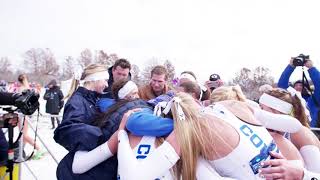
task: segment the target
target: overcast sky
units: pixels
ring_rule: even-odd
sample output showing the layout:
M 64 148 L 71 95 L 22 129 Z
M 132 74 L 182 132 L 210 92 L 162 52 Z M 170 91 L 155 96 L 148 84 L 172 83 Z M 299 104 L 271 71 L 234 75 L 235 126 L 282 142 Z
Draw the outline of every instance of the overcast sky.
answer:
M 273 76 L 277 79 L 291 57 L 303 53 L 309 54 L 316 65 L 320 66 L 320 28 L 319 24 L 320 12 L 320 1 L 314 0 L 194 0 L 105 0 L 98 1 L 92 0 L 54 0 L 50 1 L 40 0 L 0 0 L 0 57 L 7 56 L 12 60 L 21 60 L 24 52 L 31 48 L 50 48 L 61 62 L 68 55 L 77 57 L 83 49 L 88 48 L 92 50 L 102 49 L 109 53 L 115 53 L 142 67 L 147 60 L 154 58 L 162 60 L 167 59 L 171 60 L 179 72 L 186 70 L 192 70 L 202 79 L 207 79 L 211 73 L 217 73 L 227 80 L 233 77 L 240 68 L 262 66 L 270 68 Z M 301 71 L 297 70 L 296 77 L 300 77 Z

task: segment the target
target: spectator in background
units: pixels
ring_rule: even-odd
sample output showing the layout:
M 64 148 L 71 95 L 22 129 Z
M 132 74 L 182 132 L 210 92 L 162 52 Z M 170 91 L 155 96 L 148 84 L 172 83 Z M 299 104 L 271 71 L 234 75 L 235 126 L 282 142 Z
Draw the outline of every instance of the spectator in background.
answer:
M 7 92 L 8 90 L 7 84 L 8 85 L 6 81 L 5 80 L 1 80 L 0 83 L 0 92 Z
M 151 78 L 149 84 L 146 85 L 140 88 L 139 89 L 139 95 L 141 99 L 148 100 L 153 99 L 163 94 L 165 94 L 167 93 L 169 89 L 167 83 L 168 75 L 167 70 L 164 66 L 160 65 L 158 65 L 153 68 L 151 72 Z
M 218 74 L 212 74 L 211 76 L 210 74 L 209 81 L 206 81 L 206 86 L 210 88 L 211 92 L 215 89 L 221 86 L 223 86 L 223 82 Z
M 298 83 L 300 82 L 294 84 L 294 88 L 302 93 L 302 97 L 306 100 L 308 109 L 309 109 L 311 116 L 311 121 L 310 126 L 313 127 L 319 127 L 319 123 L 320 103 L 320 73 L 317 69 L 317 68 L 313 66 L 313 62 L 311 60 L 307 59 L 306 59 L 305 63 L 302 65 L 308 68 L 308 72 L 311 79 L 314 85 L 314 90 L 313 95 L 308 97 L 302 90 L 303 89 L 302 83 Z M 291 58 L 289 62 L 289 63 L 281 75 L 279 80 L 278 83 L 278 87 L 285 89 L 289 88 L 289 79 L 296 67 L 293 62 L 294 58 Z
M 103 97 L 110 98 L 112 98 L 111 91 L 112 84 L 120 80 L 124 80 L 128 79 L 129 80 L 131 79 L 131 75 L 130 71 L 131 69 L 131 65 L 129 61 L 125 59 L 120 59 L 116 60 L 114 65 L 108 69 L 109 76 L 108 85 L 104 91 L 107 94 Z
M 56 80 L 51 80 L 47 86 L 46 91 L 43 98 L 47 101 L 46 104 L 46 113 L 53 115 L 58 115 L 64 103 L 63 100 L 64 97 L 62 92 L 57 84 Z M 55 127 L 55 121 L 56 119 L 58 126 L 60 123 L 59 118 L 57 117 L 51 117 L 52 127 L 53 130 Z

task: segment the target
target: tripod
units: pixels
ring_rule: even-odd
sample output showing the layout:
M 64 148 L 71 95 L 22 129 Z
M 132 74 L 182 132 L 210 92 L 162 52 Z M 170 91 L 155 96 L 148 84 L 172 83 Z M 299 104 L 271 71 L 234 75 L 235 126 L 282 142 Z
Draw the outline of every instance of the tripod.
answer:
M 14 125 L 10 123 L 10 119 L 7 119 L 4 127 L 8 129 L 8 155 L 6 163 L 6 174 L 9 174 L 9 179 L 12 180 L 13 180 L 14 161 L 14 150 L 16 146 L 13 140 L 14 136 Z M 14 112 L 15 111 L 10 108 L 2 108 L 6 111 L 13 114 Z
M 8 142 L 9 146 L 8 151 L 8 157 L 7 164 L 7 168 L 6 172 L 10 173 L 9 174 L 9 179 L 12 180 L 13 180 L 13 175 L 14 159 L 14 146 L 13 139 L 14 133 L 13 126 L 9 124 L 8 127 Z

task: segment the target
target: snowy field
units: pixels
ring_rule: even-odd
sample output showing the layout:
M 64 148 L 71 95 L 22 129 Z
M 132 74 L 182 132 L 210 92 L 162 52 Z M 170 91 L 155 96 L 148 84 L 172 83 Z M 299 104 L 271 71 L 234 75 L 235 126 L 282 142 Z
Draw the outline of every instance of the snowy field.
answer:
M 54 130 L 51 129 L 52 125 L 51 126 L 51 121 L 49 117 L 40 116 L 39 120 L 38 131 L 38 135 L 51 152 L 58 162 L 67 154 L 67 150 L 66 150 L 61 146 L 55 142 L 53 138 L 53 134 Z M 47 152 L 44 157 L 38 160 L 30 160 L 26 162 L 26 163 L 35 175 L 38 180 L 56 180 L 56 172 L 57 164 L 48 152 Z M 33 180 L 34 178 L 28 169 L 22 163 L 22 180 Z M 46 116 L 45 109 L 45 105 L 46 101 L 42 99 L 44 94 L 44 89 L 42 89 L 39 100 L 40 104 L 40 111 L 42 115 Z M 26 146 L 25 148 L 27 155 L 31 153 L 33 148 L 30 146 Z M 34 115 L 31 121 L 33 127 L 36 127 L 36 118 Z M 47 151 L 42 143 L 40 145 L 40 139 L 36 140 L 43 150 Z M 29 134 L 33 136 L 30 137 L 35 137 L 33 132 L 29 127 Z M 62 116 L 62 111 L 60 115 Z
M 24 164 L 28 166 L 37 178 L 39 180 L 56 180 L 56 172 L 57 164 L 50 154 L 47 151 L 38 138 L 37 142 L 46 153 L 42 159 L 36 160 L 30 160 L 24 163 L 22 163 L 21 168 L 22 172 L 21 174 L 22 180 L 31 180 L 35 179 L 31 173 L 28 169 Z M 49 118 L 43 118 L 43 117 L 39 119 L 38 131 L 38 135 L 42 140 L 54 157 L 59 161 L 64 157 L 67 152 L 64 148 L 56 143 L 53 138 L 53 131 L 55 131 L 51 129 L 51 122 Z M 27 145 L 25 148 L 26 154 L 29 155 L 32 151 L 33 147 Z M 36 121 L 33 117 L 32 122 L 33 127 L 37 126 L 36 125 Z M 33 136 L 30 137 L 35 137 L 33 132 L 29 127 L 29 134 Z

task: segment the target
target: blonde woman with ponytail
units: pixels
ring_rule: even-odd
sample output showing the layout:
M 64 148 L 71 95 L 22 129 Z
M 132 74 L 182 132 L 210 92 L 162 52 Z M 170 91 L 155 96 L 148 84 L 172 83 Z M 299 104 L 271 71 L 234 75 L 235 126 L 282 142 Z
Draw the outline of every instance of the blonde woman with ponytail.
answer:
M 294 117 L 300 121 L 303 126 L 298 132 L 288 134 L 291 141 L 298 149 L 303 158 L 306 165 L 306 169 L 316 173 L 320 173 L 320 143 L 316 136 L 312 132 L 309 127 L 309 123 L 308 118 L 306 114 L 305 109 L 301 102 L 300 98 L 296 94 L 292 94 L 286 90 L 278 88 L 275 88 L 263 94 L 260 98 L 260 106 L 265 110 L 277 114 L 286 114 Z
M 35 143 L 35 140 L 29 136 L 28 129 L 29 129 L 28 126 L 29 126 L 28 123 L 29 116 L 23 116 L 23 117 L 25 120 L 23 130 L 23 142 L 28 144 L 32 146 L 33 147 L 35 147 L 36 151 L 32 158 L 36 160 L 41 158 L 44 154 L 45 153 L 41 150 L 39 145 Z M 18 93 L 20 93 L 25 90 L 30 89 L 31 89 L 29 83 L 28 79 L 26 74 L 20 74 L 18 77 L 18 81 L 20 84 L 19 88 L 18 89 Z M 19 126 L 20 128 L 20 123 Z
M 61 123 L 54 132 L 54 140 L 68 150 L 69 152 L 60 162 L 57 169 L 57 179 L 72 179 L 76 177 L 79 179 L 85 179 L 92 178 L 97 179 L 103 177 L 107 179 L 116 179 L 117 172 L 115 163 L 110 163 L 105 166 L 99 166 L 81 175 L 76 175 L 72 173 L 72 163 L 74 154 L 76 151 L 83 150 L 90 151 L 109 139 L 111 135 L 103 133 L 100 128 L 92 125 L 97 116 L 100 112 L 97 107 L 96 104 L 107 85 L 107 81 L 109 78 L 109 74 L 106 67 L 103 65 L 95 64 L 91 64 L 84 69 L 82 73 L 80 73 L 73 79 L 71 88 L 67 96 L 68 100 L 66 104 L 65 103 L 63 118 Z M 106 170 L 104 169 L 110 167 Z

